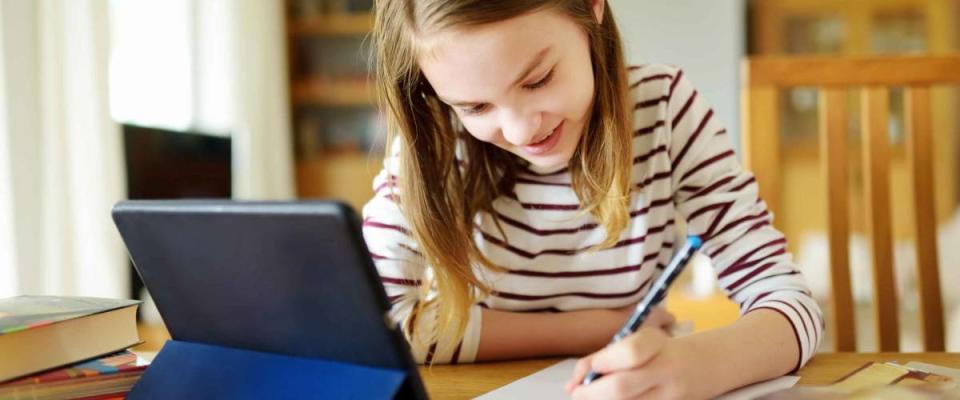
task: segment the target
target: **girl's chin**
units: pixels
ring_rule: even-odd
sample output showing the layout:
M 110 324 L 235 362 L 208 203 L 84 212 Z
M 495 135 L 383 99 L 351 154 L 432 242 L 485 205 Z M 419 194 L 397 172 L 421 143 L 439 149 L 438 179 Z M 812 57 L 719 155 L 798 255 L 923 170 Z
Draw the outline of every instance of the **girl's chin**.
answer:
M 552 172 L 567 167 L 571 158 L 568 157 L 552 157 L 548 159 L 535 158 L 531 157 L 523 157 L 530 165 L 530 169 L 536 172 Z

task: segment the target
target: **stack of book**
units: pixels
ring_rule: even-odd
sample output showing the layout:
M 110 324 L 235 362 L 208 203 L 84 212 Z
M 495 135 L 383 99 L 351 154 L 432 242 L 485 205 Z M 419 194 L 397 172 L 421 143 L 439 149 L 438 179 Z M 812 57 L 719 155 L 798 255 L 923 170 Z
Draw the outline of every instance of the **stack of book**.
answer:
M 127 349 L 140 343 L 136 325 L 138 301 L 75 297 L 35 296 L 21 296 L 0 300 L 0 399 L 104 399 L 123 398 L 147 368 L 148 363 Z
M 137 381 L 148 366 L 147 362 L 130 351 L 125 351 L 72 366 L 14 380 L 0 385 L 0 399 L 122 399 Z

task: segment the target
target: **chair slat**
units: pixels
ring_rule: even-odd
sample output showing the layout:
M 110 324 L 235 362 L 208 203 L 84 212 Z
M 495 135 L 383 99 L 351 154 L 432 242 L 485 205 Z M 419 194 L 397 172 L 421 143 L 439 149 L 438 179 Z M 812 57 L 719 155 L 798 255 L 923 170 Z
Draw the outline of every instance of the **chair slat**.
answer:
M 777 89 L 772 87 L 750 87 L 744 89 L 742 100 L 743 119 L 742 136 L 742 146 L 748 150 L 744 152 L 744 165 L 753 172 L 758 184 L 761 198 L 766 201 L 772 213 L 776 216 L 779 195 L 780 163 L 777 97 Z
M 832 287 L 831 295 L 833 314 L 830 326 L 835 342 L 835 351 L 856 352 L 856 335 L 849 266 L 849 227 L 847 173 L 847 120 L 845 91 L 838 89 L 821 89 L 819 103 L 821 163 L 826 184 L 830 272 Z
M 870 56 L 851 58 L 840 58 L 825 56 L 764 56 L 751 58 L 744 68 L 750 71 L 750 84 L 763 87 L 775 86 L 782 88 L 800 86 L 837 86 L 844 87 L 866 85 L 925 85 L 941 83 L 960 83 L 960 55 L 925 55 L 892 57 L 886 56 Z M 824 66 L 829 66 L 829 73 L 824 71 Z
M 926 351 L 944 351 L 944 337 L 943 314 L 937 254 L 937 245 L 932 156 L 933 154 L 930 90 L 926 87 L 907 88 L 905 98 L 908 156 L 913 179 L 914 195 L 915 227 L 918 286 L 918 290 L 924 345 Z
M 895 284 L 893 271 L 889 185 L 889 144 L 887 136 L 887 125 L 889 117 L 889 90 L 884 87 L 872 87 L 863 89 L 862 107 L 864 152 L 864 172 L 866 187 L 867 228 L 869 235 L 873 264 L 874 294 L 874 306 L 880 351 L 897 351 L 899 347 L 899 338 Z
M 832 173 L 840 164 L 837 160 L 830 164 L 828 152 L 842 153 L 833 133 L 845 129 L 839 117 L 830 114 L 844 105 L 829 89 L 846 90 L 861 87 L 910 87 L 960 83 L 960 53 L 947 54 L 882 56 L 771 56 L 749 57 L 742 65 L 743 154 L 748 166 L 756 173 L 763 198 L 776 212 L 780 193 L 780 142 L 778 96 L 779 91 L 799 86 L 821 87 L 823 104 L 837 104 L 821 111 L 821 155 L 830 199 L 828 206 L 832 281 L 842 283 L 833 293 L 834 301 L 845 302 L 843 274 L 847 270 L 849 250 L 840 239 L 850 226 L 844 228 L 841 215 L 849 213 L 846 195 L 841 195 L 842 172 Z M 892 258 L 889 146 L 887 135 L 889 89 L 864 89 L 863 114 L 864 139 L 862 151 L 866 188 L 866 227 L 873 253 L 874 283 L 879 350 L 894 350 L 898 348 L 897 298 Z M 910 144 L 911 173 L 914 178 L 917 235 L 920 244 L 917 249 L 924 342 L 928 350 L 942 349 L 944 334 L 940 283 L 937 275 L 935 225 L 933 166 L 932 120 L 929 89 L 908 92 L 908 130 L 925 133 L 907 135 L 910 141 L 924 141 Z M 847 313 L 845 304 L 834 305 L 840 314 L 834 316 L 830 326 L 838 342 L 838 349 L 854 348 L 853 311 Z M 849 309 L 855 309 L 851 298 Z

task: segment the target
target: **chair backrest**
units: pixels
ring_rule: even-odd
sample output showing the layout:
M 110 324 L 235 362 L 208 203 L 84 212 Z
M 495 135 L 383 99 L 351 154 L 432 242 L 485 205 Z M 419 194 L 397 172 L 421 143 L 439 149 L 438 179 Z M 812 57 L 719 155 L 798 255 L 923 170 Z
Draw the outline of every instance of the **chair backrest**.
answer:
M 960 83 L 960 55 L 928 56 L 797 57 L 793 56 L 755 57 L 745 60 L 742 73 L 743 151 L 745 164 L 755 173 L 762 196 L 776 212 L 780 187 L 778 107 L 777 98 L 779 90 L 796 87 L 819 87 L 819 155 L 825 176 L 823 180 L 827 195 L 827 221 L 833 312 L 831 324 L 837 351 L 856 351 L 856 345 L 848 250 L 849 228 L 847 169 L 847 90 L 854 89 L 861 92 L 862 143 L 866 212 L 866 226 L 872 258 L 874 309 L 880 351 L 897 351 L 900 344 L 893 264 L 892 236 L 889 190 L 889 143 L 887 131 L 890 87 L 904 87 L 908 162 L 913 183 L 917 273 L 924 348 L 929 351 L 942 351 L 944 347 L 943 313 L 938 269 L 932 159 L 933 155 L 930 89 L 931 85 Z

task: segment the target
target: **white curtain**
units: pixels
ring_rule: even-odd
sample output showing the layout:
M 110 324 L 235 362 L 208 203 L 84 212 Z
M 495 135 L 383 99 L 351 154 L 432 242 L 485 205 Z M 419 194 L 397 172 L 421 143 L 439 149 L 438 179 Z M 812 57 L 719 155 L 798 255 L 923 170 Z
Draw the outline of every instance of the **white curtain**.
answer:
M 125 252 L 110 217 L 111 206 L 125 196 L 121 135 L 109 112 L 108 65 L 110 53 L 110 0 L 0 0 L 0 298 L 20 294 L 90 295 L 112 297 L 128 297 L 129 271 Z M 192 2 L 193 60 L 193 95 L 192 129 L 231 133 L 233 141 L 233 196 L 250 199 L 288 199 L 294 196 L 293 164 L 290 131 L 282 2 L 251 0 L 211 0 Z
M 252 0 L 208 0 L 195 2 L 195 40 L 196 108 L 195 125 L 201 129 L 229 131 L 233 140 L 233 192 L 236 199 L 287 199 L 295 197 L 290 126 L 283 2 Z
M 34 2 L 1 0 L 3 50 L 0 54 L 5 84 L 0 95 L 6 118 L 0 118 L 0 163 L 0 178 L 4 179 L 6 195 L 0 196 L 0 236 L 0 253 L 4 254 L 0 268 L 0 297 L 21 294 L 45 294 L 126 297 L 129 277 L 126 256 L 110 217 L 111 206 L 125 195 L 122 157 L 118 126 L 110 119 L 107 95 L 107 70 L 109 49 L 107 0 L 42 0 Z
M 285 53 L 284 7 L 281 1 L 243 0 L 232 0 L 225 15 L 229 15 L 228 30 L 231 57 L 226 64 L 235 87 L 231 101 L 234 119 L 233 140 L 234 196 L 238 198 L 269 199 L 293 198 L 294 194 L 293 166 L 288 94 L 287 67 Z
M 113 0 L 111 4 L 114 50 L 112 100 L 115 119 L 140 125 L 193 130 L 206 133 L 231 135 L 233 145 L 233 194 L 238 199 L 288 199 L 294 196 L 293 170 L 283 16 L 283 2 L 251 0 L 173 0 L 155 1 Z M 154 96 L 144 96 L 147 90 Z
M 11 143 L 9 129 L 8 115 L 6 73 L 8 69 L 5 60 L 2 56 L 5 52 L 5 39 L 8 35 L 5 28 L 8 24 L 4 17 L 4 4 L 0 1 L 0 298 L 13 293 L 17 286 L 18 275 L 14 266 L 16 258 L 16 246 L 13 245 L 15 238 L 14 226 L 13 222 L 14 208 L 12 191 L 13 187 L 13 174 L 10 156 Z

